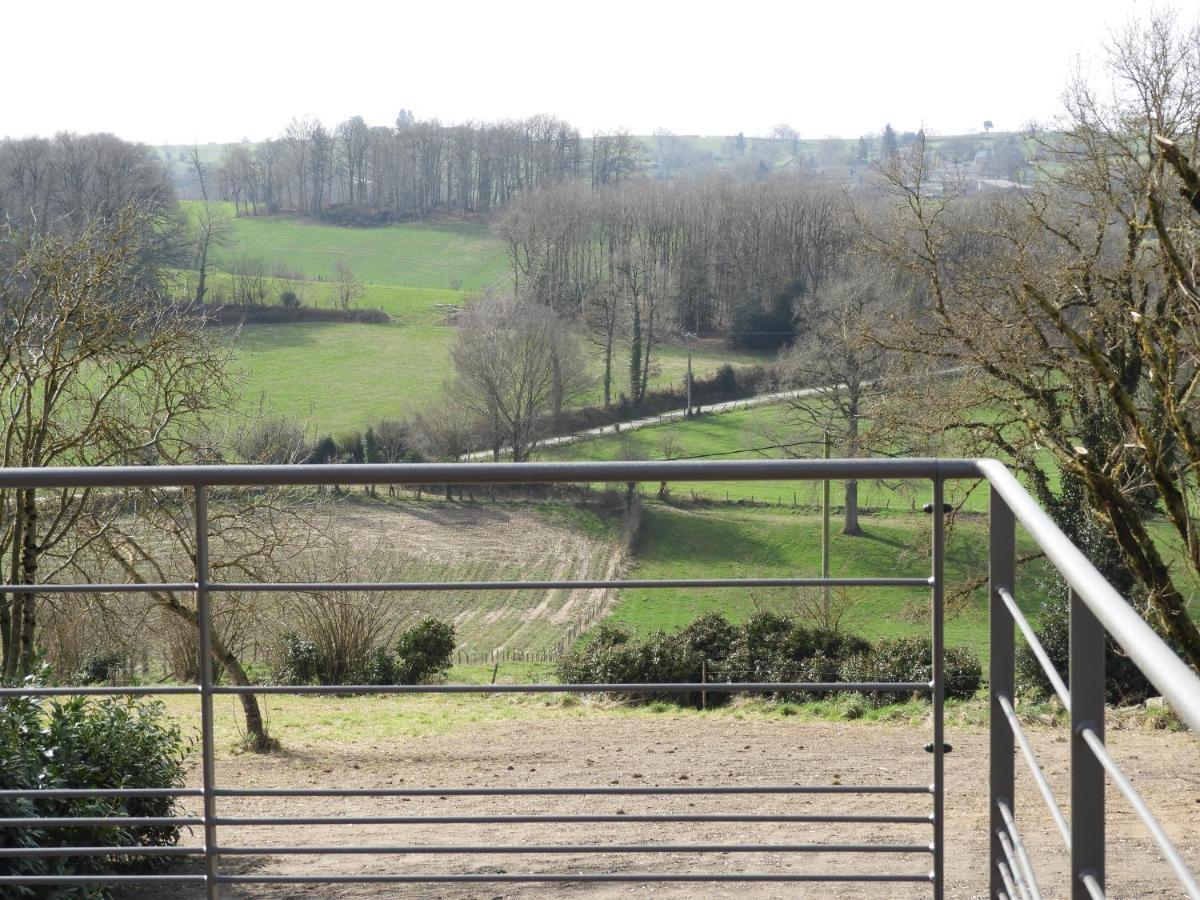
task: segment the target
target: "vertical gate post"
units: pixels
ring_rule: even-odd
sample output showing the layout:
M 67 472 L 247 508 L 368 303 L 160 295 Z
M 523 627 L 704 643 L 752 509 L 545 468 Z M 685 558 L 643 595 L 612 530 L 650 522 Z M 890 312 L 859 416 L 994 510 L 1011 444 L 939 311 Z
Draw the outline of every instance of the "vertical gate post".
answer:
M 989 815 L 990 829 L 989 876 L 991 898 L 1007 892 L 999 867 L 1005 857 L 999 836 L 1006 828 L 998 803 L 1003 800 L 1015 814 L 1014 789 L 1014 736 L 997 698 L 1003 696 L 1012 699 L 1014 695 L 1014 625 L 1012 615 L 998 593 L 1003 588 L 1015 597 L 1015 521 L 1012 511 L 994 488 L 990 493 L 989 570 L 989 686 L 990 704 L 989 727 Z
M 939 476 L 933 481 L 932 525 L 932 654 L 933 756 L 933 900 L 942 900 L 944 893 L 944 759 L 945 749 L 943 716 L 944 710 L 944 589 L 945 525 L 944 482 Z
M 215 757 L 213 719 L 212 619 L 209 586 L 209 539 L 207 494 L 204 486 L 196 486 L 194 495 L 195 511 L 195 565 L 200 686 L 205 872 L 205 887 L 207 900 L 215 900 L 219 897 L 218 873 L 215 784 Z
M 1090 729 L 1103 741 L 1104 733 L 1106 680 L 1105 675 L 1105 636 L 1102 624 L 1073 589 L 1070 594 L 1070 638 L 1069 687 L 1071 702 L 1071 848 L 1072 898 L 1082 900 L 1092 896 L 1083 881 L 1084 876 L 1091 875 L 1103 890 L 1105 881 L 1105 776 L 1103 768 L 1081 735 L 1082 730 Z

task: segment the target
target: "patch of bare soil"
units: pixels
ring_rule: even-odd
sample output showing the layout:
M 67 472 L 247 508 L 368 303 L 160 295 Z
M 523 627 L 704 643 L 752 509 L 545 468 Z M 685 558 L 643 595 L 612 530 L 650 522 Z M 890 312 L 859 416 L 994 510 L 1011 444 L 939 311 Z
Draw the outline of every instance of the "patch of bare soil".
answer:
M 614 576 L 623 557 L 618 545 L 588 536 L 563 523 L 550 522 L 533 511 L 512 505 L 417 505 L 340 508 L 327 527 L 331 538 L 339 545 L 363 549 L 373 564 L 399 579 L 410 578 L 415 565 L 417 580 L 474 577 L 486 579 L 575 580 Z M 474 593 L 412 594 L 410 606 L 436 610 L 452 618 L 459 633 L 459 645 L 481 653 L 497 649 L 545 649 L 553 646 L 575 625 L 596 617 L 596 610 L 610 600 L 611 591 L 598 590 L 516 591 L 490 594 L 482 609 Z
M 226 757 L 219 760 L 218 779 L 224 785 L 317 787 L 584 786 L 921 785 L 931 780 L 928 728 L 876 723 L 815 723 L 792 719 L 679 716 L 666 713 L 659 717 L 595 715 L 578 718 L 481 723 L 448 735 L 389 742 L 349 742 L 267 757 Z M 540 845 L 798 843 L 929 843 L 930 825 L 630 823 L 327 826 L 221 829 L 222 846 L 314 845 Z M 928 873 L 931 856 L 888 853 L 590 853 L 589 852 L 225 857 L 223 873 L 352 875 L 395 873 L 893 872 Z M 453 815 L 701 813 L 816 813 L 929 814 L 930 795 L 841 795 L 780 795 L 541 797 L 418 797 L 381 800 L 225 800 L 220 811 L 226 816 Z M 928 897 L 928 884 L 733 884 L 535 884 L 228 886 L 222 894 L 235 898 L 496 897 Z M 1189 735 L 1130 729 L 1110 733 L 1110 746 L 1193 867 L 1200 867 L 1200 744 Z M 979 728 L 953 728 L 946 736 L 955 749 L 947 758 L 946 895 L 958 898 L 987 896 L 987 732 Z M 1108 790 L 1109 895 L 1121 897 L 1181 896 L 1180 889 L 1123 797 Z M 1018 755 L 1018 819 L 1046 897 L 1067 896 L 1067 853 Z M 1068 800 L 1068 741 L 1058 730 L 1035 730 L 1032 740 L 1061 799 Z M 126 893 L 131 898 L 196 896 L 185 890 Z M 183 840 L 198 845 L 200 834 Z

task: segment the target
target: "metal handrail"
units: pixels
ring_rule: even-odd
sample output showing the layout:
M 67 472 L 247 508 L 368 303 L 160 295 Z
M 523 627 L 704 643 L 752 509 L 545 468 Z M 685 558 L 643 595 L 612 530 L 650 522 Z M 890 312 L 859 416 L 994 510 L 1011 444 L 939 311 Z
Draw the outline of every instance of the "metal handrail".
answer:
M 194 488 L 197 548 L 195 580 L 154 584 L 0 585 L 0 591 L 51 593 L 195 592 L 198 608 L 201 678 L 195 686 L 61 688 L 37 686 L 1 689 L 0 696 L 191 694 L 201 698 L 203 786 L 199 789 L 2 790 L 0 797 L 199 797 L 204 815 L 155 818 L 157 824 L 188 822 L 203 827 L 204 846 L 160 848 L 58 848 L 29 851 L 29 855 L 139 852 L 167 856 L 203 855 L 206 869 L 202 875 L 0 876 L 1 884 L 202 883 L 213 898 L 220 884 L 744 881 L 748 882 L 899 881 L 931 883 L 936 898 L 943 894 L 943 571 L 945 547 L 943 516 L 934 519 L 932 569 L 930 578 L 604 579 L 571 581 L 221 583 L 209 579 L 207 507 L 209 491 L 243 486 L 446 485 L 918 478 L 932 482 L 935 509 L 941 509 L 945 480 L 984 478 L 992 489 L 991 556 L 992 666 L 991 781 L 993 894 L 1015 898 L 1039 893 L 1017 824 L 1013 805 L 1012 752 L 1018 741 L 1072 851 L 1072 895 L 1101 898 L 1104 882 L 1103 780 L 1106 774 L 1128 798 L 1191 897 L 1200 897 L 1200 888 L 1160 826 L 1103 744 L 1103 649 L 1106 630 L 1189 727 L 1200 732 L 1200 681 L 1075 547 L 1002 463 L 984 459 L 847 459 L 554 463 L 49 468 L 0 470 L 0 488 Z M 210 648 L 211 596 L 216 593 L 283 591 L 398 591 L 786 586 L 915 587 L 932 590 L 934 666 L 930 683 L 769 683 L 241 687 L 215 685 Z M 819 785 L 353 789 L 221 788 L 215 781 L 212 711 L 215 695 L 243 693 L 494 693 L 603 691 L 656 692 L 899 690 L 929 693 L 933 702 L 933 783 L 929 785 Z M 737 852 L 775 848 L 782 852 L 930 852 L 934 870 L 927 874 L 658 873 L 302 876 L 234 875 L 219 871 L 219 854 L 349 852 L 518 852 L 518 848 L 341 847 L 228 847 L 217 843 L 218 826 L 349 822 L 405 824 L 540 821 L 610 821 L 603 816 L 239 817 L 218 816 L 217 799 L 241 797 L 327 797 L 747 794 L 930 794 L 934 812 L 927 816 L 621 815 L 620 821 L 805 821 L 931 824 L 931 844 L 587 845 L 534 848 L 546 852 Z M 1013 629 L 1021 630 L 1072 718 L 1072 792 L 1070 824 L 1052 796 L 1013 709 Z M 1071 688 L 1058 675 L 1014 597 L 1014 530 L 1019 522 L 1072 589 Z M 94 817 L 69 821 L 46 817 L 18 821 L 60 827 L 141 822 L 142 818 Z

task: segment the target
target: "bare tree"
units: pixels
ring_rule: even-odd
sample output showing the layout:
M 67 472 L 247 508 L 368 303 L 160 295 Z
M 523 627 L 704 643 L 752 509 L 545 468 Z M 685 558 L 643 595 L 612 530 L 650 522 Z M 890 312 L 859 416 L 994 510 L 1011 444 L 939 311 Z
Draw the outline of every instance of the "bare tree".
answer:
M 786 380 L 794 387 L 811 391 L 789 400 L 790 424 L 799 425 L 809 434 L 826 430 L 835 435 L 843 456 L 859 456 L 864 448 L 860 432 L 869 394 L 884 374 L 885 350 L 872 339 L 873 325 L 882 319 L 895 292 L 894 284 L 875 268 L 859 260 L 859 265 L 828 281 L 813 295 L 803 314 L 803 337 L 780 363 Z M 853 479 L 845 483 L 844 535 L 861 535 L 858 519 L 858 482 Z
M 207 280 L 210 253 L 215 249 L 227 244 L 231 229 L 229 219 L 209 197 L 207 167 L 203 164 L 197 147 L 192 148 L 190 159 L 200 185 L 201 195 L 201 202 L 195 222 L 194 252 L 194 266 L 198 273 L 195 300 L 197 304 L 203 304 L 207 291 Z
M 1195 473 L 1200 466 L 1200 405 L 1195 402 L 1200 376 L 1200 310 L 1196 281 L 1200 244 L 1190 162 L 1197 150 L 1200 127 L 1200 28 L 1181 31 L 1170 14 L 1159 14 L 1115 37 L 1107 62 L 1111 93 L 1102 95 L 1080 76 L 1066 92 L 1065 119 L 1056 129 L 1040 132 L 1042 167 L 1036 189 L 991 200 L 984 210 L 932 189 L 925 147 L 916 144 L 883 169 L 896 215 L 892 231 L 872 234 L 877 251 L 924 281 L 929 307 L 883 337 L 893 347 L 938 366 L 964 366 L 979 376 L 960 380 L 958 428 L 963 434 L 1011 460 L 1046 506 L 1065 517 L 1072 495 L 1083 495 L 1076 516 L 1100 525 L 1140 590 L 1148 616 L 1200 670 L 1200 634 L 1176 574 L 1180 566 L 1200 573 L 1200 546 L 1194 512 Z M 1181 562 L 1169 563 L 1149 521 L 1161 512 L 1182 549 Z M 1056 492 L 1043 462 L 1048 452 L 1072 491 Z
M 365 290 L 363 286 L 357 279 L 353 271 L 348 268 L 340 259 L 335 262 L 337 301 L 340 309 L 347 310 L 351 304 L 363 296 Z
M 197 315 L 166 302 L 157 282 L 145 274 L 138 253 L 141 230 L 155 226 L 137 207 L 125 209 L 112 223 L 87 226 L 73 236 L 39 238 L 18 251 L 14 262 L 0 273 L 0 306 L 4 311 L 4 340 L 0 355 L 0 399 L 4 410 L 0 465 L 31 467 L 141 463 L 178 455 L 187 435 L 208 411 L 221 407 L 226 397 L 225 367 L 228 353 Z M 115 515 L 87 489 L 48 492 L 29 489 L 0 491 L 0 556 L 11 583 L 31 586 L 73 565 L 78 554 L 100 537 Z M 6 676 L 25 674 L 34 662 L 37 593 L 32 589 L 0 599 L 0 635 Z M 81 533 L 75 527 L 85 517 L 94 519 L 94 526 Z
M 451 391 L 472 414 L 496 459 L 506 447 L 515 463 L 526 460 L 541 436 L 546 416 L 583 393 L 590 384 L 578 341 L 564 322 L 551 312 L 505 296 L 491 295 L 466 310 L 460 319 L 451 353 L 456 373 Z

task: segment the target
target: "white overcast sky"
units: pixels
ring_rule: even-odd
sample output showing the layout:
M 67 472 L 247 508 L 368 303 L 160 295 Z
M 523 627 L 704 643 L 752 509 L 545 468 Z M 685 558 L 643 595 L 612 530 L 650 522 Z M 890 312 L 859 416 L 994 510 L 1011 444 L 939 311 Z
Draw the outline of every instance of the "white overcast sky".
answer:
M 155 143 L 255 140 L 275 135 L 293 115 L 315 115 L 330 125 L 357 113 L 373 124 L 391 124 L 401 107 L 448 122 L 554 113 L 589 133 L 623 126 L 642 134 L 661 127 L 682 134 L 764 134 L 776 123 L 788 123 L 806 137 L 855 136 L 891 123 L 899 130 L 976 131 L 987 118 L 1003 131 L 1052 116 L 1073 61 L 1096 59 L 1109 33 L 1152 9 L 1144 0 L 908 0 L 793 0 L 789 2 L 626 0 L 379 2 L 236 2 L 5 0 L 2 10 L 4 87 L 0 89 L 0 136 L 50 135 L 59 130 L 113 132 L 125 138 Z M 1170 4 L 1190 20 L 1200 8 L 1194 0 Z

